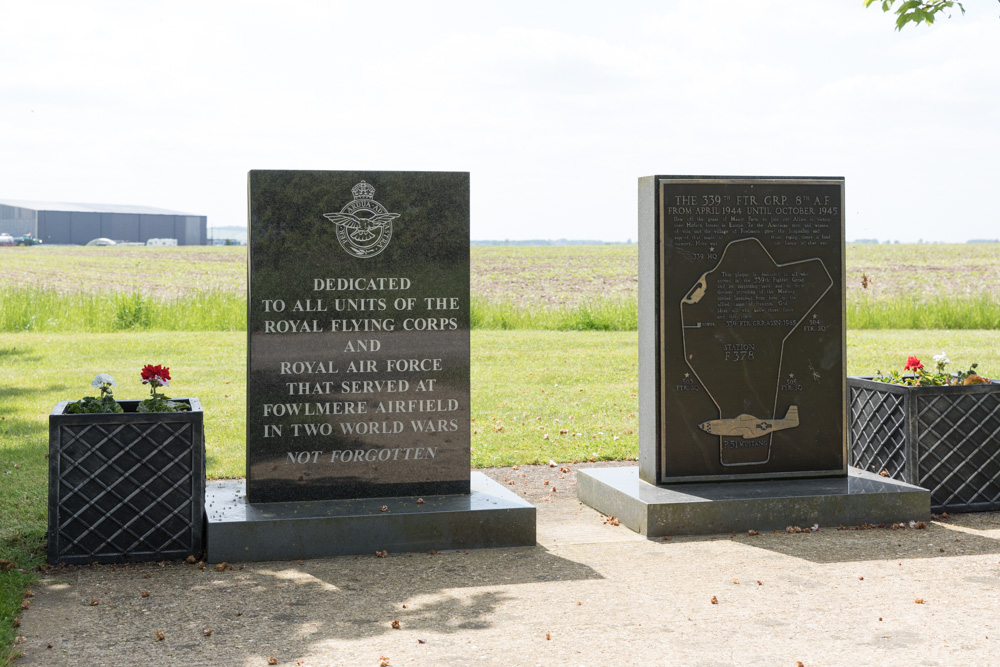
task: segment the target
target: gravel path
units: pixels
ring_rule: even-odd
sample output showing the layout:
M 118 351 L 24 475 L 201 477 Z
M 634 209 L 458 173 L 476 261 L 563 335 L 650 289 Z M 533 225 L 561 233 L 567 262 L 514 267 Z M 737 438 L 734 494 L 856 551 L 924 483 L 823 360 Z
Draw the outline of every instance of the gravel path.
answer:
M 21 665 L 269 665 L 697 665 L 1000 665 L 1000 513 L 959 515 L 919 529 L 837 530 L 821 526 L 819 532 L 645 539 L 576 501 L 574 465 L 493 469 L 485 472 L 538 505 L 538 544 L 534 547 L 239 564 L 221 568 L 179 563 L 64 568 L 51 571 L 35 589 L 22 618 Z

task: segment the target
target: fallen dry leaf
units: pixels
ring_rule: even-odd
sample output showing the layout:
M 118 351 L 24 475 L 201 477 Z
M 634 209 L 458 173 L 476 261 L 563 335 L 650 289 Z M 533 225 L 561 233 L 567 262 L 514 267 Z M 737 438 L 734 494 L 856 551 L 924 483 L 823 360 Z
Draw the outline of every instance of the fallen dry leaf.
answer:
M 760 535 L 759 531 L 753 529 L 749 529 L 748 532 L 748 536 L 758 536 Z
M 161 641 L 165 640 L 165 633 L 159 630 L 154 633 L 154 634 L 156 641 Z
M 199 561 L 197 565 L 199 569 L 204 570 L 206 566 L 204 562 L 205 561 Z
M 732 581 L 732 583 L 738 585 L 739 583 L 739 579 L 737 578 L 733 578 Z
M 99 600 L 96 598 L 91 598 L 90 602 L 90 606 L 96 606 L 99 604 Z
M 150 593 L 147 591 L 141 591 L 141 596 L 142 598 L 146 598 L 150 597 Z
M 206 637 L 210 637 L 213 633 L 213 629 L 209 628 L 203 631 L 203 635 Z
M 30 601 L 26 599 L 22 599 L 20 604 L 21 608 L 21 609 L 26 610 L 30 608 Z
M 389 667 L 389 658 L 386 656 L 380 656 L 379 661 L 379 667 Z
M 711 604 L 717 604 L 719 603 L 717 598 L 716 596 L 712 596 L 711 600 Z
M 376 551 L 374 555 L 378 558 L 385 558 L 389 555 L 388 554 L 387 550 L 384 550 L 380 551 Z
M 394 619 L 391 623 L 391 627 L 394 629 L 400 629 L 400 623 L 398 620 Z
M 270 665 L 276 665 L 278 664 L 278 660 L 275 656 L 270 656 L 267 660 L 267 664 Z
M 551 635 L 550 633 L 546 633 L 546 640 L 551 640 Z
M 196 563 L 197 560 L 193 555 L 189 555 L 186 559 L 187 564 L 192 564 Z
M 221 572 L 225 571 L 228 567 L 228 563 L 227 562 L 223 562 L 216 565 L 215 568 L 216 571 Z
M 24 594 L 24 597 L 29 598 L 33 597 L 34 595 L 33 591 L 30 590 L 26 590 Z
M 915 601 L 916 604 L 924 604 L 924 602 L 925 602 L 923 598 L 916 598 Z
M 764 584 L 763 583 L 761 580 L 757 580 L 757 583 L 759 586 Z

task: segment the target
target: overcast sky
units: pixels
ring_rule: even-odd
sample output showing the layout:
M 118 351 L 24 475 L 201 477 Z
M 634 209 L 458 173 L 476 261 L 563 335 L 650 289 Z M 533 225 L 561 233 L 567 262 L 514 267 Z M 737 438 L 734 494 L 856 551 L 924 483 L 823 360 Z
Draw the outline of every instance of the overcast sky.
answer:
M 210 226 L 246 225 L 246 174 L 249 169 L 448 170 L 472 172 L 472 239 L 636 239 L 636 177 L 654 174 L 845 176 L 848 238 L 949 241 L 1000 237 L 997 197 L 1000 161 L 1000 5 L 986 0 L 966 1 L 967 14 L 895 32 L 894 18 L 857 0 L 660 0 L 656 2 L 338 2 L 326 1 L 64 2 L 0 0 L 0 198 L 158 206 L 208 216 Z

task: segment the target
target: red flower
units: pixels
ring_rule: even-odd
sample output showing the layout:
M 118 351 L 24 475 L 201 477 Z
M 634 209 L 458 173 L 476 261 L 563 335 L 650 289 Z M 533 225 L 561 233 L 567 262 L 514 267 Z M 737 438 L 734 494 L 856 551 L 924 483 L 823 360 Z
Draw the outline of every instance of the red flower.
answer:
M 920 370 L 924 367 L 922 363 L 918 358 L 914 356 L 909 356 L 906 365 L 903 370 L 911 370 L 916 371 Z
M 152 380 L 155 380 L 161 384 L 166 385 L 170 378 L 169 368 L 158 365 L 146 365 L 142 368 L 141 375 L 143 383 L 148 383 Z

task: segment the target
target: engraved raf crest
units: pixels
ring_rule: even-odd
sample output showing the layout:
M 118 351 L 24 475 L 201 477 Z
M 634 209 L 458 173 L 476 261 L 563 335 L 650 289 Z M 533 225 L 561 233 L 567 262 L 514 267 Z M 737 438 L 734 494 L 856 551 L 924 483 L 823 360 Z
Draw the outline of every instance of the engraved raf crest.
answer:
M 326 218 L 336 225 L 336 235 L 341 246 L 351 255 L 361 258 L 370 258 L 382 252 L 388 244 L 392 235 L 393 221 L 400 214 L 389 212 L 378 202 L 373 199 L 375 188 L 363 180 L 352 188 L 354 199 L 342 208 L 340 212 L 323 214 Z

